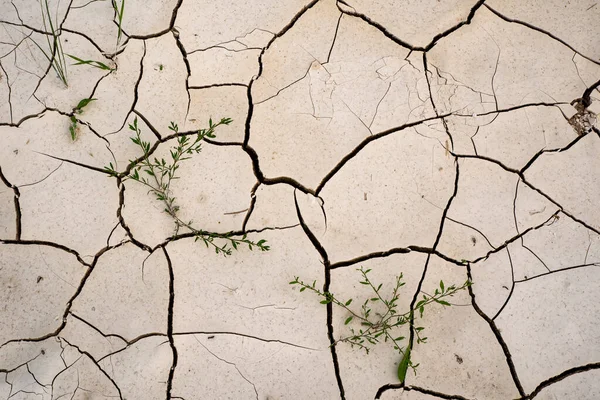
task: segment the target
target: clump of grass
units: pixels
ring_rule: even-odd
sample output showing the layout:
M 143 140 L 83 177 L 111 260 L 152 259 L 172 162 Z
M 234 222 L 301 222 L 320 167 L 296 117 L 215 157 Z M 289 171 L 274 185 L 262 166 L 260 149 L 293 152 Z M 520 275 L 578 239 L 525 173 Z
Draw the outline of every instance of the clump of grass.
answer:
M 47 51 L 43 47 L 34 40 L 31 41 L 39 48 L 49 62 L 59 78 L 67 88 L 68 86 L 67 66 L 60 36 L 60 30 L 56 26 L 49 8 L 48 1 L 44 0 L 45 1 L 40 1 L 41 13 L 44 31 L 49 33 L 44 35 L 47 42 Z M 54 19 L 57 20 L 58 16 Z
M 332 345 L 340 343 L 346 343 L 364 350 L 368 354 L 371 346 L 382 342 L 390 342 L 401 357 L 397 372 L 399 381 L 404 382 L 408 368 L 412 368 L 415 373 L 419 364 L 414 364 L 411 358 L 412 343 L 408 343 L 404 348 L 400 343 L 407 338 L 394 334 L 394 329 L 409 324 L 414 320 L 416 311 L 422 319 L 426 306 L 436 303 L 446 307 L 452 305 L 443 299 L 469 287 L 472 283 L 468 280 L 459 287 L 453 285 L 446 287 L 442 280 L 432 296 L 423 294 L 422 299 L 416 303 L 414 309 L 402 313 L 398 311 L 398 305 L 400 288 L 404 286 L 403 275 L 396 277 L 395 284 L 389 297 L 385 297 L 382 293 L 382 284 L 378 285 L 372 282 L 368 276 L 371 269 L 364 270 L 361 266 L 358 270 L 361 275 L 360 283 L 369 287 L 375 295 L 366 299 L 361 305 L 358 311 L 350 307 L 354 303 L 352 298 L 345 301 L 339 299 L 332 293 L 319 290 L 316 286 L 316 280 L 311 285 L 296 277 L 290 284 L 300 286 L 300 293 L 308 289 L 322 299 L 319 303 L 327 305 L 331 303 L 344 310 L 347 315 L 344 321 L 344 325 L 350 325 L 350 335 L 344 336 L 336 340 Z M 416 326 L 414 330 L 417 344 L 426 343 L 427 337 L 423 336 L 424 327 Z M 379 311 L 373 312 L 373 306 L 378 306 Z
M 169 128 L 176 137 L 177 145 L 170 150 L 171 161 L 167 162 L 164 158 L 160 159 L 155 157 L 151 160 L 151 144 L 141 139 L 141 131 L 136 117 L 133 123 L 128 128 L 136 134 L 130 139 L 143 151 L 143 156 L 136 160 L 131 160 L 128 168 L 130 172 L 125 175 L 117 172 L 111 162 L 108 167 L 104 167 L 105 171 L 112 176 L 121 177 L 125 180 L 130 179 L 147 187 L 150 193 L 163 203 L 165 212 L 173 219 L 175 226 L 175 235 L 183 228 L 195 235 L 195 241 L 201 241 L 208 247 L 212 246 L 217 254 L 229 255 L 241 245 L 245 245 L 251 250 L 257 248 L 262 251 L 268 251 L 270 248 L 264 239 L 254 242 L 248 239 L 246 233 L 240 238 L 234 236 L 232 232 L 223 234 L 206 231 L 193 226 L 193 221 L 184 221 L 179 216 L 180 207 L 176 203 L 171 188 L 171 183 L 179 177 L 176 173 L 182 161 L 190 159 L 191 155 L 200 153 L 203 138 L 215 138 L 215 129 L 221 125 L 228 125 L 233 121 L 228 117 L 215 124 L 209 119 L 209 128 L 200 130 L 194 135 L 179 135 L 178 125 L 172 121 Z
M 125 0 L 121 0 L 120 8 L 116 1 L 118 0 L 112 0 L 113 7 L 115 11 L 116 15 L 118 28 L 117 43 L 117 47 L 119 46 L 122 36 L 122 24 L 124 13 Z

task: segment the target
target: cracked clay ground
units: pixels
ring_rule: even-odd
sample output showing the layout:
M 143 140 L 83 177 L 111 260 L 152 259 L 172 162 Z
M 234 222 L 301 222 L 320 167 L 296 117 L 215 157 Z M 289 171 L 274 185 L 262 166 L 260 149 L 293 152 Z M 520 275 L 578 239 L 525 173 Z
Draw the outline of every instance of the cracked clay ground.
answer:
M 420 1 L 316 0 L 256 1 L 126 0 L 119 37 L 118 18 L 109 0 L 52 0 L 47 3 L 64 53 L 105 64 L 110 70 L 79 64 L 67 57 L 68 86 L 63 83 L 44 55 L 51 37 L 37 0 L 0 0 L 0 399 L 270 399 L 426 400 L 445 399 L 600 399 L 600 123 L 600 3 L 596 0 L 428 0 Z M 373 346 L 370 353 L 334 341 L 361 327 L 356 320 L 344 326 L 348 312 L 288 283 L 296 277 L 359 305 L 373 295 L 355 270 L 362 267 L 389 293 L 398 274 L 404 274 L 398 308 L 404 313 L 444 282 L 447 286 L 471 280 L 473 285 L 448 299 L 452 306 L 434 304 L 396 330 L 418 368 L 401 383 L 396 372 L 402 357 L 386 342 Z M 175 233 L 173 220 L 143 185 L 125 177 L 143 153 L 130 139 L 135 119 L 153 157 L 167 157 L 179 139 L 207 126 L 209 119 L 233 118 L 184 163 L 171 187 L 182 217 L 204 230 L 267 241 L 270 251 L 250 250 L 246 244 L 227 258 L 208 248 L 184 227 Z M 428 343 L 417 344 L 418 327 L 422 326 Z M 171 120 L 179 124 L 178 134 L 168 129 Z M 118 173 L 112 175 L 103 168 L 111 163 Z M 95 98 L 80 111 L 79 101 Z

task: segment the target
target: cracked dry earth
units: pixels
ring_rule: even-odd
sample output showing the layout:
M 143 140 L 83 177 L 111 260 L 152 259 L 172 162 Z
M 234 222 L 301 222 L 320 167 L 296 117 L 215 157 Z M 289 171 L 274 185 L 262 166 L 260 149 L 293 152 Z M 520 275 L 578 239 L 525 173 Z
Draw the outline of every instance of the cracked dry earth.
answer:
M 596 118 L 600 110 L 600 4 L 595 0 L 479 0 L 371 2 L 363 0 L 213 1 L 169 0 L 126 0 L 120 46 L 115 46 L 119 29 L 112 4 L 105 0 L 49 1 L 65 53 L 110 65 L 112 71 L 68 63 L 68 88 L 62 83 L 34 41 L 45 46 L 47 33 L 37 1 L 0 0 L 0 399 L 405 399 L 600 399 L 600 302 L 600 130 Z M 388 288 L 401 272 L 405 280 L 399 306 L 408 311 L 420 294 L 433 292 L 441 278 L 448 284 L 473 280 L 473 286 L 451 298 L 452 307 L 432 306 L 414 323 L 425 327 L 429 342 L 413 346 L 412 359 L 421 366 L 400 385 L 396 373 L 400 356 L 389 346 L 380 343 L 370 354 L 333 341 L 347 334 L 346 313 L 288 284 L 296 275 L 345 299 L 370 297 L 355 269 L 372 268 L 372 278 Z M 109 176 L 102 168 L 112 162 L 120 172 L 139 154 L 127 125 L 138 119 L 143 138 L 165 154 L 177 139 L 166 127 L 174 120 L 184 135 L 207 126 L 209 117 L 234 119 L 184 165 L 173 188 L 183 213 L 209 231 L 247 233 L 250 240 L 267 239 L 270 252 L 241 250 L 228 257 L 213 253 L 184 232 L 173 236 L 173 221 L 139 183 Z M 95 98 L 81 113 L 73 112 L 80 99 Z M 77 119 L 76 141 L 69 136 L 71 116 Z M 401 332 L 413 341 L 415 325 Z

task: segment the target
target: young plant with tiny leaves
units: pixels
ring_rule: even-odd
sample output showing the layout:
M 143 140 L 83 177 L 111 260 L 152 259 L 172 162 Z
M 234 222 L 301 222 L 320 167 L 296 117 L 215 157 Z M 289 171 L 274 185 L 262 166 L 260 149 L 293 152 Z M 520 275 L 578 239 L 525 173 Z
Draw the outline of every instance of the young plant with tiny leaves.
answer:
M 172 192 L 171 185 L 174 180 L 179 179 L 177 173 L 182 161 L 190 159 L 191 155 L 200 153 L 202 146 L 202 141 L 206 138 L 215 138 L 215 129 L 221 125 L 228 125 L 233 121 L 229 118 L 223 118 L 216 124 L 209 120 L 209 128 L 200 130 L 193 134 L 180 134 L 178 125 L 172 121 L 169 128 L 172 132 L 177 144 L 170 149 L 171 160 L 167 161 L 163 158 L 159 159 L 151 156 L 155 149 L 150 143 L 142 139 L 136 116 L 133 123 L 129 125 L 129 129 L 134 132 L 135 136 L 131 137 L 132 142 L 142 150 L 143 156 L 135 160 L 130 160 L 126 173 L 118 173 L 111 162 L 108 167 L 104 167 L 105 171 L 112 176 L 121 177 L 124 181 L 128 179 L 135 181 L 147 187 L 150 194 L 163 203 L 165 212 L 173 219 L 175 226 L 173 235 L 177 235 L 182 228 L 187 230 L 193 234 L 196 241 L 201 241 L 208 247 L 212 247 L 217 254 L 229 255 L 240 246 L 247 246 L 251 250 L 256 248 L 262 251 L 267 251 L 271 248 L 266 244 L 266 240 L 262 239 L 255 242 L 247 238 L 247 234 L 243 234 L 241 238 L 231 233 L 218 233 L 206 231 L 193 226 L 193 221 L 185 221 L 180 218 L 179 213 L 180 209 Z
M 73 113 L 70 117 L 70 121 L 69 130 L 71 137 L 72 141 L 75 141 L 77 137 L 77 131 L 78 121 L 75 114 L 81 114 L 86 106 L 93 101 L 98 100 L 94 98 L 85 98 L 80 101 L 77 106 L 73 109 Z
M 406 325 L 414 327 L 414 332 L 417 344 L 426 343 L 427 337 L 423 336 L 423 327 L 414 325 L 415 310 L 422 319 L 426 306 L 435 303 L 446 307 L 452 305 L 443 298 L 450 297 L 472 284 L 468 280 L 460 286 L 453 285 L 446 287 L 442 280 L 433 295 L 423 294 L 423 298 L 415 304 L 414 309 L 403 312 L 398 311 L 398 304 L 400 296 L 400 290 L 405 284 L 402 273 L 396 277 L 391 293 L 386 297 L 382 292 L 383 284 L 376 284 L 372 282 L 368 275 L 371 269 L 364 270 L 362 267 L 356 270 L 361 274 L 360 284 L 367 286 L 373 293 L 373 297 L 368 297 L 360 305 L 358 310 L 351 305 L 356 304 L 353 298 L 343 301 L 330 292 L 325 292 L 317 288 L 315 280 L 312 284 L 304 282 L 297 277 L 289 284 L 300 286 L 300 292 L 307 290 L 321 298 L 320 303 L 326 305 L 331 303 L 346 312 L 344 325 L 348 325 L 350 334 L 339 338 L 331 345 L 335 346 L 339 343 L 346 343 L 364 350 L 368 354 L 372 346 L 382 342 L 389 342 L 401 357 L 397 372 L 399 381 L 404 382 L 408 368 L 412 368 L 415 373 L 419 364 L 414 364 L 411 357 L 412 344 L 400 345 L 406 338 L 397 334 L 396 329 Z

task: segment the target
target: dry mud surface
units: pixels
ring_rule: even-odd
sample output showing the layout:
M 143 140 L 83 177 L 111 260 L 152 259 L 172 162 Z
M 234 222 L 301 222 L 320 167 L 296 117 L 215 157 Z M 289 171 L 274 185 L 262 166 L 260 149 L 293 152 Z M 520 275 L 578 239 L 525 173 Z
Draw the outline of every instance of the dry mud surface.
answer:
M 36 0 L 0 0 L 0 399 L 372 399 L 401 400 L 466 399 L 600 399 L 600 269 L 600 5 L 596 0 L 431 0 L 419 1 L 315 0 L 257 1 L 126 0 L 121 24 L 109 0 L 48 1 L 53 28 Z M 370 354 L 335 340 L 348 335 L 347 312 L 289 284 L 296 276 L 357 305 L 372 295 L 355 269 L 371 269 L 371 278 L 389 291 L 400 272 L 405 282 L 399 300 L 403 313 L 443 282 L 459 285 L 471 278 L 473 286 L 448 299 L 453 306 L 433 305 L 398 333 L 413 343 L 411 359 L 420 366 L 400 384 L 396 372 L 401 357 L 387 342 L 374 346 Z M 128 126 L 137 119 L 143 140 L 151 143 L 153 156 L 166 157 L 179 138 L 206 127 L 210 119 L 233 118 L 232 124 L 220 127 L 197 155 L 182 163 L 172 187 L 183 218 L 208 231 L 268 240 L 269 252 L 243 247 L 226 258 L 205 247 L 183 228 L 175 233 L 173 221 L 143 185 L 124 177 L 130 160 L 142 156 Z M 47 59 L 53 29 L 64 53 L 106 64 L 106 70 L 66 58 L 66 86 Z M 416 344 L 414 328 L 423 325 L 427 343 Z M 111 163 L 121 175 L 112 176 L 103 168 Z M 178 135 L 168 129 L 171 120 L 179 125 Z M 78 111 L 79 101 L 95 99 Z

